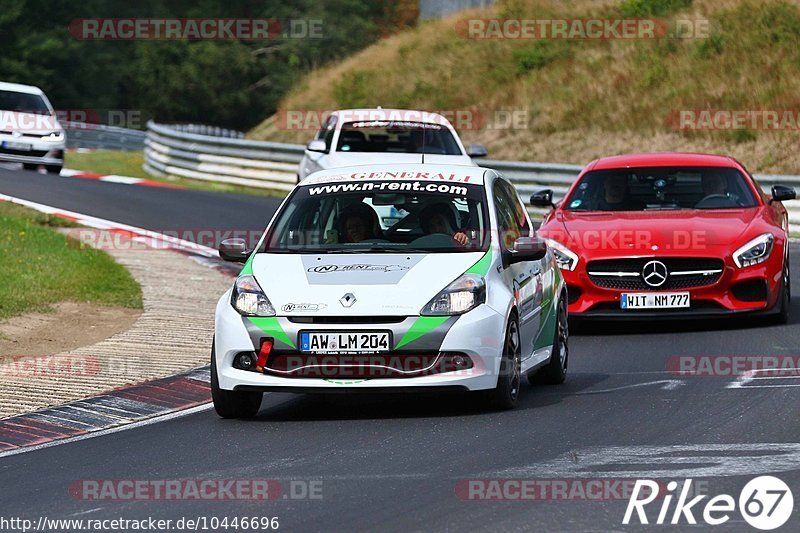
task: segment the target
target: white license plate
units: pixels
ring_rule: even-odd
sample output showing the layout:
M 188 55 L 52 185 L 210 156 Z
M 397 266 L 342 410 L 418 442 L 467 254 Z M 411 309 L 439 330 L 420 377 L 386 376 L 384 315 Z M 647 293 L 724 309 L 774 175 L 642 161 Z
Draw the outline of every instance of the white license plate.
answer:
M 29 143 L 25 143 L 10 141 L 5 141 L 2 143 L 2 147 L 7 149 L 25 151 L 31 151 L 33 146 Z
M 659 309 L 686 308 L 690 307 L 690 292 L 677 292 L 675 293 L 623 293 L 621 296 L 620 305 L 621 309 Z
M 300 352 L 317 353 L 374 353 L 390 351 L 390 332 L 300 332 Z

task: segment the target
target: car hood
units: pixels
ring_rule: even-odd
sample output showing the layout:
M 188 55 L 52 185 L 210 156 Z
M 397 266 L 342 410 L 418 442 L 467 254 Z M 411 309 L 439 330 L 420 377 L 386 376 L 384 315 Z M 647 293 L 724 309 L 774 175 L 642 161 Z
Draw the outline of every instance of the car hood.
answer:
M 416 164 L 422 162 L 422 154 L 390 153 L 373 153 L 355 152 L 351 153 L 339 152 L 335 152 L 325 157 L 323 165 L 326 168 L 330 168 L 380 163 L 381 164 Z M 465 155 L 443 155 L 425 154 L 425 163 L 434 164 L 446 164 L 475 165 L 471 158 Z
M 44 115 L 33 113 L 4 110 L 0 110 L 0 131 L 4 132 L 17 131 L 24 133 L 35 134 L 42 134 L 42 135 L 63 129 L 54 115 Z
M 438 293 L 482 258 L 485 252 L 465 252 L 459 253 L 405 254 L 392 253 L 388 254 L 257 254 L 252 261 L 253 274 L 275 308 L 278 316 L 308 315 L 333 316 L 357 316 L 370 315 L 401 316 L 416 315 Z M 340 301 L 348 293 L 355 297 L 354 303 Z
M 651 211 L 602 213 L 598 212 L 587 213 L 563 211 L 556 215 L 566 233 L 559 236 L 560 228 L 554 224 L 551 237 L 582 252 L 591 250 L 592 255 L 619 255 L 620 251 L 642 253 L 687 251 L 701 249 L 706 246 L 734 245 L 760 211 L 758 207 L 745 209 L 660 211 Z

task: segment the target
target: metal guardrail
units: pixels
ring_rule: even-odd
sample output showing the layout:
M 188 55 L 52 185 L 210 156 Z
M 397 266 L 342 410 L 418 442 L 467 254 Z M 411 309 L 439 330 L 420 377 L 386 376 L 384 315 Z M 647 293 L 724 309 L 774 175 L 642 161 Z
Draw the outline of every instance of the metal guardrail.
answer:
M 145 170 L 157 175 L 168 175 L 287 191 L 292 189 L 296 181 L 297 167 L 304 153 L 304 146 L 300 145 L 211 136 L 183 131 L 176 127 L 159 124 L 150 121 L 148 125 L 147 138 L 145 142 Z M 498 170 L 511 180 L 525 201 L 535 191 L 547 188 L 553 189 L 555 201 L 561 199 L 584 167 L 576 165 L 479 159 L 475 162 L 482 167 Z M 782 184 L 795 187 L 800 193 L 800 176 L 761 175 L 756 177 L 767 193 L 773 184 Z M 790 215 L 791 230 L 795 233 L 800 233 L 800 199 L 784 203 Z M 545 209 L 528 208 L 532 214 L 545 214 Z
M 147 133 L 143 131 L 98 124 L 66 121 L 61 123 L 66 131 L 66 146 L 70 149 L 76 148 L 122 150 L 143 150 Z

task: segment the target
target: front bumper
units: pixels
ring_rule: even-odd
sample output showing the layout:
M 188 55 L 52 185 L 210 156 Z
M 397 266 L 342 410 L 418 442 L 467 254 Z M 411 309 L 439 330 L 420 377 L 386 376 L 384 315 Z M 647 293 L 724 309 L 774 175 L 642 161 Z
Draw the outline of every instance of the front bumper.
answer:
M 400 346 L 419 317 L 398 317 L 398 321 L 389 323 L 380 321 L 343 324 L 299 323 L 286 317 L 277 317 L 269 320 L 269 327 L 238 314 L 231 306 L 229 291 L 218 301 L 215 324 L 215 347 L 217 371 L 220 389 L 302 392 L 334 392 L 338 390 L 374 392 L 392 390 L 397 392 L 412 390 L 481 390 L 495 388 L 499 372 L 506 319 L 485 304 L 459 317 L 452 317 L 440 326 Z M 242 352 L 258 352 L 261 338 L 275 338 L 273 354 L 298 355 L 299 331 L 312 330 L 317 331 L 363 331 L 392 330 L 393 354 L 414 354 L 459 353 L 468 357 L 473 365 L 467 369 L 407 377 L 362 378 L 363 373 L 349 378 L 346 371 L 340 372 L 334 377 L 285 377 L 268 373 L 237 369 L 233 365 L 234 358 Z
M 25 136 L 21 137 L 14 137 L 10 135 L 0 134 L 0 161 L 5 162 L 40 165 L 63 166 L 64 156 L 64 152 L 66 144 L 63 140 L 54 142 L 48 141 L 43 141 L 38 137 Z M 4 146 L 5 142 L 23 143 L 28 145 L 32 148 L 28 150 L 11 149 Z
M 617 319 L 674 319 L 707 318 L 768 313 L 772 312 L 779 302 L 783 264 L 782 251 L 776 247 L 765 263 L 738 269 L 729 256 L 724 259 L 723 273 L 718 281 L 703 286 L 665 291 L 640 291 L 604 288 L 593 283 L 586 271 L 586 261 L 582 260 L 575 271 L 562 271 L 570 292 L 569 315 L 576 318 Z M 690 307 L 681 309 L 645 310 L 623 310 L 620 306 L 621 294 L 633 292 L 690 292 Z M 743 288 L 763 285 L 764 298 L 743 297 Z

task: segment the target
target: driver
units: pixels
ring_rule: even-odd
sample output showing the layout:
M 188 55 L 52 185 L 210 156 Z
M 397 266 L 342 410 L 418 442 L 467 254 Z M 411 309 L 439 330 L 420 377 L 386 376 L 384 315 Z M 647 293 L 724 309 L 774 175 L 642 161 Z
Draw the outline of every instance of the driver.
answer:
M 728 192 L 727 179 L 723 175 L 715 173 L 705 174 L 701 177 L 701 186 L 705 197 L 715 195 L 719 195 L 726 196 Z
M 451 206 L 444 202 L 440 202 L 427 206 L 419 212 L 419 218 L 420 226 L 426 234 L 444 234 L 452 237 L 456 243 L 463 247 L 469 245 L 469 238 L 463 230 L 457 230 L 453 228 L 455 224 Z
M 371 207 L 361 202 L 357 202 L 344 209 L 340 217 L 341 221 L 339 235 L 343 236 L 340 242 L 347 243 L 355 243 L 367 240 L 381 238 L 378 219 L 377 215 Z
M 723 198 L 738 202 L 739 196 L 728 191 L 728 182 L 727 178 L 724 174 L 713 172 L 714 173 L 703 174 L 701 178 L 701 186 L 703 194 L 703 198 L 698 203 L 698 205 L 709 199 L 718 198 Z

